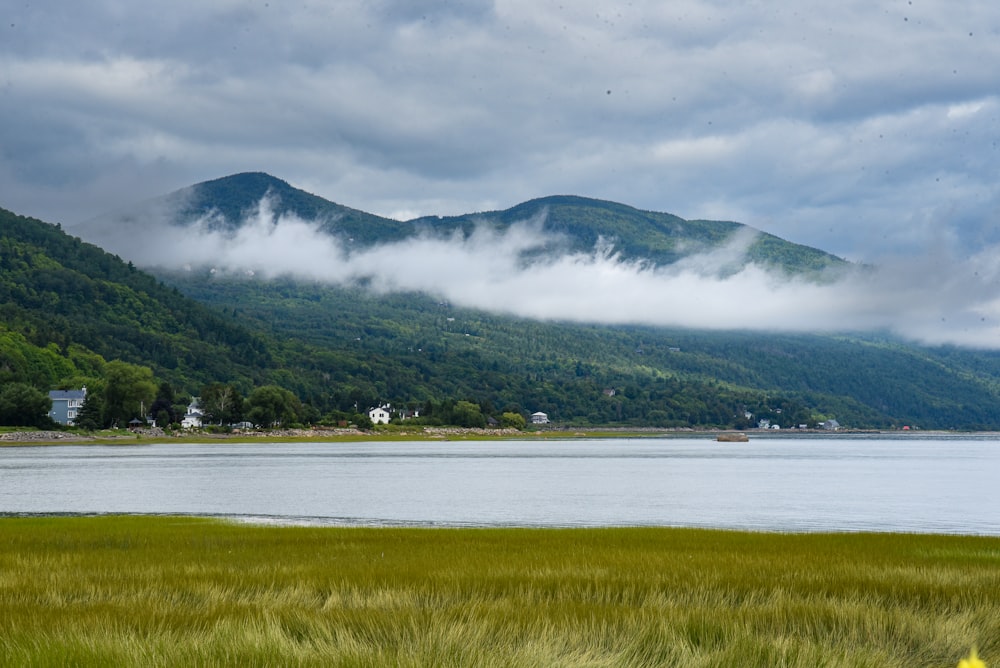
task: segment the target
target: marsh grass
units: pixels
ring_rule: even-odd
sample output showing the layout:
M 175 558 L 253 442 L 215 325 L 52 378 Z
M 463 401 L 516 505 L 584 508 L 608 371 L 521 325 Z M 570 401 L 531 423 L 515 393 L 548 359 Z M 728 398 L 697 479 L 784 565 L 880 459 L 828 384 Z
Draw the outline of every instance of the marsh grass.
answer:
M 0 520 L 0 659 L 5 665 L 482 666 L 952 666 L 975 645 L 989 666 L 1000 652 L 1000 539 L 884 534 L 793 535 L 654 528 L 592 529 L 439 529 L 258 527 L 191 518 L 104 517 L 96 518 L 9 518 Z

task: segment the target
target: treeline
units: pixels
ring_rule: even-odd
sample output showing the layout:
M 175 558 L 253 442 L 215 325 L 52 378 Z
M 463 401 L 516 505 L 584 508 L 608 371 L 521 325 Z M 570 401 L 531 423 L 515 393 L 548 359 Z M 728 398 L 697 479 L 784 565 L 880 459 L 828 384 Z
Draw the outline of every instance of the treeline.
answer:
M 115 360 L 100 363 L 97 375 L 75 378 L 86 391 L 84 400 L 73 419 L 74 427 L 89 431 L 130 427 L 136 424 L 172 429 L 181 429 L 190 409 L 196 407 L 199 426 L 227 430 L 234 426 L 246 425 L 264 429 L 312 426 L 353 426 L 370 430 L 374 425 L 368 414 L 369 407 L 356 404 L 350 409 L 321 411 L 315 406 L 303 402 L 289 390 L 275 385 L 255 387 L 245 396 L 235 384 L 214 382 L 202 387 L 197 397 L 177 391 L 169 382 L 156 380 L 150 368 Z M 447 425 L 478 428 L 490 426 L 524 429 L 527 419 L 515 410 L 496 411 L 490 403 L 460 400 L 428 401 L 421 403 L 411 401 L 405 409 L 391 409 L 392 422 L 406 419 L 417 425 Z M 52 405 L 48 393 L 27 382 L 8 380 L 0 384 L 0 426 L 31 426 L 48 429 L 61 428 L 49 416 Z

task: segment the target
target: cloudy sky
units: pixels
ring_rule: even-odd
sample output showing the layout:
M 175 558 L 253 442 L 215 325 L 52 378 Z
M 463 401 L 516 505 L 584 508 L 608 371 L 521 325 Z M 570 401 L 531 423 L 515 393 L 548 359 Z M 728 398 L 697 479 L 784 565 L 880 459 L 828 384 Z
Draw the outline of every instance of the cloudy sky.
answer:
M 1000 240 L 1000 4 L 987 0 L 801 1 L 715 2 L 708 0 L 597 2 L 586 0 L 297 0 L 178 0 L 144 3 L 122 0 L 0 0 L 0 207 L 65 225 L 194 183 L 242 171 L 265 171 L 337 203 L 396 218 L 502 209 L 536 196 L 574 193 L 693 218 L 730 219 L 858 261 L 944 248 L 962 258 Z

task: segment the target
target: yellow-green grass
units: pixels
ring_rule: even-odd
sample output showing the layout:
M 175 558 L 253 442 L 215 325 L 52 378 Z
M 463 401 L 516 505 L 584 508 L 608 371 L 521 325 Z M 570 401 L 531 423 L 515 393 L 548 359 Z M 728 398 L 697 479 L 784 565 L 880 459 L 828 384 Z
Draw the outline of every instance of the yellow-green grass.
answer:
M 953 666 L 975 646 L 988 666 L 1000 660 L 1000 542 L 999 538 L 879 534 L 778 534 L 659 528 L 583 529 L 457 529 L 258 527 L 195 518 L 131 517 L 67 518 L 10 517 L 0 520 L 0 661 L 3 665 L 460 666 Z

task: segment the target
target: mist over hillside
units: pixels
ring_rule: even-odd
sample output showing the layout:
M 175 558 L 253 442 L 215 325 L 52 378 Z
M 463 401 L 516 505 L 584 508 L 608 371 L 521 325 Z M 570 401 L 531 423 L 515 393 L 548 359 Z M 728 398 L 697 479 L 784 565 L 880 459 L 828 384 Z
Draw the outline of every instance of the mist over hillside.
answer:
M 344 287 L 363 285 L 376 293 L 421 292 L 458 305 L 536 319 L 588 323 L 635 324 L 704 329 L 834 333 L 888 332 L 915 342 L 991 348 L 1000 346 L 1000 304 L 995 290 L 1000 273 L 992 248 L 962 259 L 945 255 L 888 261 L 876 267 L 855 266 L 822 251 L 786 242 L 735 222 L 688 221 L 670 214 L 642 211 L 619 204 L 576 197 L 545 197 L 501 211 L 402 222 L 367 214 L 303 192 L 269 175 L 251 172 L 211 181 L 75 226 L 72 231 L 144 267 L 161 270 L 212 268 L 215 274 L 293 278 Z
M 1000 429 L 1000 354 L 952 347 L 915 346 L 881 335 L 856 336 L 674 328 L 658 325 L 577 323 L 495 314 L 504 304 L 488 309 L 467 307 L 399 286 L 376 290 L 373 275 L 342 282 L 294 279 L 292 270 L 272 277 L 204 266 L 158 271 L 158 281 L 124 260 L 70 236 L 56 226 L 0 211 L 0 288 L 5 319 L 0 328 L 0 377 L 5 381 L 29 383 L 41 389 L 97 382 L 106 360 L 119 359 L 150 368 L 153 376 L 195 395 L 209 383 L 230 383 L 245 394 L 263 384 L 275 384 L 295 394 L 313 417 L 348 414 L 386 401 L 398 406 L 446 406 L 458 400 L 474 402 L 484 414 L 547 412 L 561 424 L 674 427 L 707 426 L 746 428 L 762 418 L 788 428 L 832 417 L 852 427 Z M 501 268 L 523 277 L 531 267 L 558 268 L 560 263 L 526 256 L 501 261 L 483 251 L 480 262 L 497 262 L 496 280 L 505 281 Z M 492 233 L 481 227 L 473 233 L 453 232 L 453 241 L 415 237 L 408 242 L 469 244 Z M 655 273 L 660 270 L 595 251 L 589 261 Z M 501 234 L 538 235 L 538 221 Z M 343 254 L 344 261 L 382 251 L 373 247 Z M 745 271 L 707 275 L 717 283 Z M 801 284 L 822 290 L 825 284 L 803 279 Z M 314 230 L 306 238 L 316 245 L 322 240 Z M 271 231 L 281 229 L 288 221 L 279 219 Z M 483 268 L 467 264 L 470 276 Z

